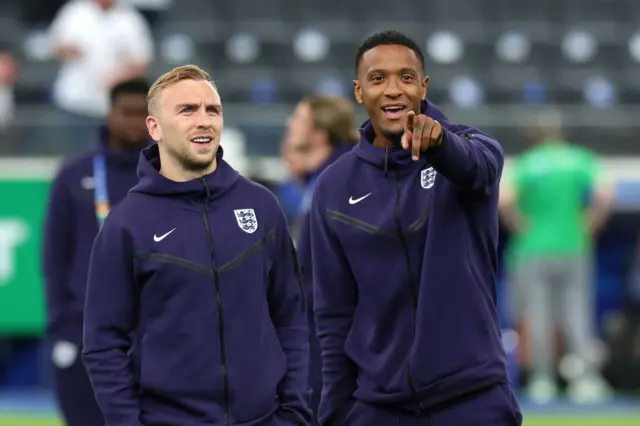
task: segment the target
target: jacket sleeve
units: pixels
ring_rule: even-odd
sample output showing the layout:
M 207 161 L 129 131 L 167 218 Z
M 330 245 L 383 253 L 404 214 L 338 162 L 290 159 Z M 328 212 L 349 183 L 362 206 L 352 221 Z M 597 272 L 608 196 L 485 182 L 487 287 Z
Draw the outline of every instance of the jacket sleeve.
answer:
M 83 360 L 91 380 L 97 401 L 109 426 L 141 426 L 139 402 L 135 392 L 136 383 L 132 374 L 128 351 L 132 345 L 130 336 L 136 325 L 138 308 L 138 296 L 134 279 L 132 242 L 129 235 L 116 220 L 113 210 L 104 223 L 94 242 L 90 261 L 85 304 L 85 314 Z
M 72 265 L 76 229 L 75 224 L 73 201 L 65 176 L 63 169 L 52 182 L 50 192 L 44 228 L 44 236 L 42 256 L 42 267 L 45 286 L 48 321 L 48 326 L 50 330 L 54 328 L 58 331 L 62 330 L 65 314 L 70 297 L 69 281 Z M 55 339 L 62 339 L 80 344 L 82 337 L 81 327 L 79 325 L 76 332 L 67 330 L 67 335 L 57 335 Z
M 287 372 L 278 389 L 280 402 L 280 409 L 298 424 L 307 425 L 311 423 L 311 411 L 309 405 L 308 367 L 309 363 L 309 332 L 306 314 L 306 299 L 303 286 L 301 272 L 296 252 L 282 210 L 278 206 L 278 224 L 276 230 L 274 263 L 270 272 L 270 278 L 268 300 L 271 317 L 282 348 L 287 360 Z
M 317 333 L 322 353 L 322 369 L 323 385 L 319 410 L 319 420 L 321 425 L 339 425 L 343 420 L 352 402 L 352 395 L 356 388 L 358 372 L 357 366 L 345 354 L 345 343 L 352 324 L 357 298 L 357 286 L 339 241 L 327 224 L 320 192 L 320 184 L 316 189 L 311 211 L 311 236 L 313 273 L 314 305 Z
M 498 142 L 488 135 L 476 129 L 460 126 L 461 130 L 454 132 L 443 127 L 443 137 L 442 144 L 437 148 L 427 150 L 424 154 L 430 164 L 442 175 L 463 190 L 486 195 L 498 190 L 499 184 L 504 163 L 504 156 L 502 148 Z

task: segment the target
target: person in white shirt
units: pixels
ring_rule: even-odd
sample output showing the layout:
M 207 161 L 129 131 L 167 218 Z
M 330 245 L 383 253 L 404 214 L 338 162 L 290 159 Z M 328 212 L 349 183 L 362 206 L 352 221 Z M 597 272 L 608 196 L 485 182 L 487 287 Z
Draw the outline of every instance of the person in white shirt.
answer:
M 153 30 L 155 30 L 164 23 L 167 13 L 174 3 L 174 0 L 119 0 L 119 3 L 129 5 L 135 7 L 145 18 Z
M 65 141 L 60 142 L 71 144 L 73 148 L 91 143 L 97 125 L 101 124 L 108 111 L 110 89 L 119 82 L 144 76 L 154 55 L 154 44 L 148 24 L 139 12 L 131 6 L 120 4 L 115 0 L 71 0 L 60 9 L 50 27 L 50 39 L 55 57 L 61 61 L 62 65 L 53 88 L 53 102 L 64 114 Z

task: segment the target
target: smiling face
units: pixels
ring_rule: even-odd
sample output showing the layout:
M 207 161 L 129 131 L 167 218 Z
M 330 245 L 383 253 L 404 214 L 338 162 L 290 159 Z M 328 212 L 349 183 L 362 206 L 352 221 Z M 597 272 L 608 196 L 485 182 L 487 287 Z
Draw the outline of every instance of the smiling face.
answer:
M 206 80 L 185 79 L 165 87 L 160 94 L 157 104 L 152 110 L 152 114 L 147 119 L 147 127 L 152 138 L 158 142 L 160 150 L 166 154 L 170 162 L 184 171 L 199 173 L 205 172 L 215 167 L 215 157 L 219 146 L 223 125 L 222 108 L 220 96 L 213 84 Z
M 358 68 L 358 79 L 354 81 L 355 96 L 357 101 L 365 106 L 368 114 L 378 138 L 382 137 L 387 141 L 386 145 L 393 144 L 399 144 L 404 128 L 408 111 L 420 112 L 420 102 L 426 97 L 429 78 L 424 75 L 423 66 L 415 52 L 409 48 L 402 45 L 390 44 L 379 45 L 365 52 Z

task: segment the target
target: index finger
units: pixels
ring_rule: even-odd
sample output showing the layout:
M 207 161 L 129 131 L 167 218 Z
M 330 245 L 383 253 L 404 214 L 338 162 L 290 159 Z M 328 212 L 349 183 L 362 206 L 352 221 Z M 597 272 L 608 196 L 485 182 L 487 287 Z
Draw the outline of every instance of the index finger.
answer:
M 407 114 L 407 120 L 405 126 L 405 131 L 413 132 L 414 128 L 414 124 L 415 112 L 413 111 L 409 111 Z

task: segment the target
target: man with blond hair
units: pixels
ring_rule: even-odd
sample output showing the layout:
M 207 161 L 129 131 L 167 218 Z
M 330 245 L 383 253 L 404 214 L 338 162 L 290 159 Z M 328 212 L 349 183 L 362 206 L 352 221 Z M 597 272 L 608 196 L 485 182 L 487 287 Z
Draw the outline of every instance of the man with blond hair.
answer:
M 207 73 L 192 65 L 177 68 L 159 78 L 149 90 L 147 128 L 156 143 L 142 152 L 138 167 L 139 182 L 122 202 L 114 207 L 101 228 L 92 250 L 86 299 L 83 358 L 99 404 L 109 426 L 263 425 L 267 426 L 308 425 L 312 419 L 308 404 L 308 332 L 305 297 L 296 255 L 281 208 L 270 191 L 242 177 L 224 161 L 219 143 L 223 125 L 223 110 L 219 94 Z

